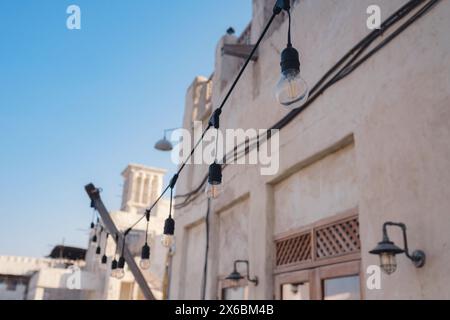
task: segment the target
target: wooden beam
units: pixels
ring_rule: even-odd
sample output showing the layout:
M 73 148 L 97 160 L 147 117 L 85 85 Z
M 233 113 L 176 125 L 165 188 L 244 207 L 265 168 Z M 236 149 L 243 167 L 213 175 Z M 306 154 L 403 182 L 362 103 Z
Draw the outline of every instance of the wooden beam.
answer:
M 116 238 L 114 235 L 118 234 L 118 243 L 115 244 L 119 246 L 123 243 L 123 233 L 119 232 L 113 221 L 100 196 L 100 191 L 93 184 L 85 185 L 85 189 L 89 197 L 93 203 L 95 208 L 98 212 L 101 218 L 104 225 L 108 231 L 114 237 L 112 237 L 116 242 Z M 128 266 L 140 288 L 144 296 L 148 300 L 156 300 L 147 282 L 140 269 L 136 263 L 133 256 L 129 250 L 128 246 L 125 246 L 124 251 L 124 257 Z

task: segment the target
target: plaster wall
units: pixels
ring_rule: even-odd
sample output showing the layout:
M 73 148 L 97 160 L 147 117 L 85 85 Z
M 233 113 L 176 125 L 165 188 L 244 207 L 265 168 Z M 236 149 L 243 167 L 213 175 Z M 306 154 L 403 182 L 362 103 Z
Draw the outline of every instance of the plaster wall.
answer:
M 213 213 L 221 212 L 243 197 L 248 196 L 248 207 L 240 210 L 234 220 L 248 219 L 248 252 L 252 273 L 260 278 L 259 287 L 249 286 L 249 298 L 273 299 L 273 235 L 287 228 L 319 220 L 328 214 L 358 206 L 362 247 L 362 270 L 378 262 L 378 258 L 367 253 L 381 240 L 381 227 L 383 222 L 390 220 L 407 223 L 410 248 L 423 249 L 427 254 L 427 265 L 417 270 L 405 256 L 398 257 L 398 271 L 390 277 L 382 276 L 382 290 L 365 290 L 364 295 L 366 299 L 417 299 L 450 298 L 448 267 L 450 263 L 449 243 L 450 169 L 450 43 L 447 31 L 450 27 L 450 2 L 442 1 L 437 7 L 414 24 L 350 75 L 332 87 L 280 132 L 279 172 L 272 176 L 260 176 L 259 166 L 241 165 L 228 166 L 223 173 L 225 190 L 219 199 L 213 203 Z M 368 0 L 302 0 L 293 7 L 293 42 L 301 53 L 302 75 L 311 86 L 353 46 L 369 33 L 366 26 L 366 8 L 373 3 Z M 273 89 L 279 77 L 279 55 L 285 44 L 287 25 L 283 21 L 260 46 L 258 62 L 250 65 L 226 106 L 221 118 L 221 128 L 267 128 L 288 113 L 274 100 Z M 183 233 L 184 227 L 204 218 L 206 202 L 204 195 L 200 195 L 196 200 L 177 212 L 177 248 L 190 237 Z M 229 267 L 229 261 L 218 251 L 225 236 L 219 236 L 210 240 L 215 252 L 211 252 L 212 269 L 208 274 L 208 298 L 217 297 L 217 274 Z M 180 278 L 189 255 L 178 249 L 174 259 L 171 283 L 171 299 L 183 298 L 179 290 L 192 291 L 195 282 L 183 282 Z M 402 0 L 379 0 L 384 19 L 407 2 Z M 203 260 L 199 262 L 197 257 L 196 264 L 189 264 L 189 274 L 202 274 Z M 218 105 L 226 91 L 214 87 L 212 99 L 214 105 Z M 255 16 L 252 25 L 252 42 L 262 25 L 260 16 Z M 212 230 L 220 231 L 221 222 L 212 214 Z M 317 162 L 318 157 L 334 149 L 338 152 Z M 401 244 L 400 234 L 392 230 L 392 240 Z M 292 212 L 305 212 L 305 216 L 296 216 Z M 325 187 L 318 192 L 317 183 Z M 197 239 L 205 239 L 198 232 Z

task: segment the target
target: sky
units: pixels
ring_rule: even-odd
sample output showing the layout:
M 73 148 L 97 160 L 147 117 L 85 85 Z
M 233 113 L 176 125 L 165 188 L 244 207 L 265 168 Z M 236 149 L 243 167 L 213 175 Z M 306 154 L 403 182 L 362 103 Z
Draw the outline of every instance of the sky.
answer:
M 87 247 L 87 232 L 92 216 L 92 210 L 83 186 L 91 182 L 103 189 L 102 197 L 109 210 L 119 210 L 122 187 L 121 172 L 130 162 L 169 169 L 168 177 L 176 169 L 168 154 L 153 150 L 154 143 L 162 137 L 164 128 L 181 127 L 186 89 L 197 75 L 209 76 L 213 71 L 215 46 L 229 26 L 233 26 L 239 35 L 251 19 L 251 0 L 179 0 L 165 1 L 143 0 L 1 0 L 0 5 L 0 247 L 0 255 L 29 256 L 39 257 L 48 255 L 52 247 L 63 242 L 67 245 Z M 81 8 L 81 30 L 70 30 L 66 28 L 67 7 L 74 4 Z

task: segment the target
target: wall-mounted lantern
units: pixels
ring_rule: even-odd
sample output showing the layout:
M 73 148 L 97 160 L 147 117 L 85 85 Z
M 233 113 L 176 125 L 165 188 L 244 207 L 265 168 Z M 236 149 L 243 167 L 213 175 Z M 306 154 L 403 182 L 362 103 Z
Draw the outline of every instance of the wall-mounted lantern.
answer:
M 240 264 L 245 264 L 246 266 L 246 279 L 250 282 L 254 283 L 255 286 L 259 285 L 258 284 L 258 277 L 255 276 L 252 280 L 250 277 L 249 272 L 249 261 L 247 260 L 238 260 L 234 261 L 234 268 L 233 272 L 225 279 L 232 281 L 235 286 L 238 286 L 239 281 L 245 278 L 237 271 L 237 265 Z
M 406 225 L 402 223 L 386 222 L 383 226 L 383 238 L 374 249 L 369 252 L 371 254 L 379 255 L 380 259 L 380 267 L 385 273 L 389 275 L 395 272 L 397 268 L 396 255 L 404 253 L 413 263 L 415 267 L 420 268 L 424 266 L 426 259 L 425 253 L 421 250 L 414 250 L 410 255 L 407 240 L 406 229 Z M 387 231 L 387 226 L 394 226 L 398 227 L 402 230 L 403 234 L 404 246 L 404 250 L 395 245 L 389 238 Z

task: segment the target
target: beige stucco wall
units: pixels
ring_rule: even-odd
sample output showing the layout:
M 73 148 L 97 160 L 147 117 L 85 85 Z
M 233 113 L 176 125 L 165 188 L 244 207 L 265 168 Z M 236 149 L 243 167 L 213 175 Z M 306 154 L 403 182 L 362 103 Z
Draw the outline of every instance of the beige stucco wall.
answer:
M 311 224 L 317 221 L 350 209 L 357 207 L 359 198 L 358 193 L 356 171 L 354 170 L 355 164 L 354 143 L 343 147 L 337 151 L 328 154 L 323 158 L 312 158 L 312 163 L 306 162 L 305 166 L 274 185 L 273 189 L 274 197 L 274 207 L 276 211 L 274 222 L 274 235 L 276 235 Z
M 210 267 L 208 274 L 208 298 L 215 298 L 217 294 L 217 275 L 229 267 L 232 258 L 219 251 L 226 235 L 220 234 L 220 216 L 239 199 L 248 198 L 247 207 L 236 220 L 247 219 L 248 251 L 252 274 L 259 276 L 260 286 L 249 288 L 249 298 L 268 299 L 273 298 L 273 235 L 292 224 L 297 226 L 355 206 L 359 209 L 363 269 L 378 262 L 378 258 L 367 253 L 381 238 L 381 224 L 389 219 L 407 223 L 410 247 L 426 250 L 428 261 L 423 269 L 415 269 L 405 256 L 398 257 L 398 271 L 388 278 L 383 275 L 382 290 L 364 291 L 366 299 L 450 298 L 448 267 L 450 263 L 449 243 L 450 171 L 450 45 L 448 33 L 450 26 L 450 2 L 442 1 L 434 10 L 417 22 L 348 77 L 331 88 L 285 128 L 280 132 L 280 171 L 274 176 L 262 177 L 257 166 L 241 165 L 228 166 L 224 171 L 224 193 L 213 204 Z M 366 8 L 373 2 L 368 0 L 303 0 L 293 10 L 293 43 L 300 50 L 303 76 L 311 86 L 340 58 L 369 32 L 366 27 Z M 225 108 L 221 120 L 222 128 L 267 128 L 288 113 L 274 100 L 273 89 L 279 77 L 279 54 L 285 44 L 286 23 L 261 44 L 258 61 L 250 65 Z M 185 282 L 182 277 L 187 255 L 180 249 L 186 240 L 185 226 L 203 220 L 206 210 L 206 198 L 202 195 L 187 207 L 177 211 L 177 251 L 174 260 L 171 283 L 171 298 L 187 298 L 184 293 L 199 285 L 198 279 Z M 402 0 L 379 0 L 384 19 L 407 1 Z M 315 175 L 325 178 L 325 188 L 314 202 Z M 259 33 L 262 23 L 259 16 L 254 19 L 252 34 L 253 43 Z M 204 239 L 189 247 L 189 252 L 204 252 Z M 217 106 L 226 90 L 214 89 L 213 105 Z M 203 260 L 191 267 L 202 275 Z M 193 180 L 196 186 L 206 173 L 206 169 Z M 391 238 L 401 245 L 400 237 L 393 230 Z M 299 196 L 302 192 L 310 198 L 303 201 Z M 181 195 L 190 189 L 181 187 L 178 191 Z M 254 1 L 255 13 L 261 3 Z M 319 161 L 324 154 L 332 155 Z M 337 151 L 344 146 L 347 151 Z

